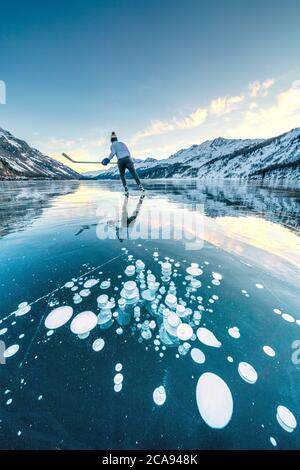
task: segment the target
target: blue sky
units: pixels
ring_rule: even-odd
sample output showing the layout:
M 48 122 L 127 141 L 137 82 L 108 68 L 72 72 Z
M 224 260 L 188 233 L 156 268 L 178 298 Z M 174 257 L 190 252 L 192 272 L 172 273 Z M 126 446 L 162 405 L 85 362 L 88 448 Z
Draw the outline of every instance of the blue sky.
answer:
M 0 105 L 0 125 L 46 153 L 57 157 L 62 150 L 84 159 L 103 157 L 108 151 L 110 130 L 116 130 L 120 139 L 129 143 L 134 156 L 144 158 L 148 156 L 166 157 L 181 148 L 221 135 L 228 137 L 267 137 L 300 125 L 300 67 L 299 63 L 300 23 L 300 2 L 295 0 L 278 1 L 270 0 L 209 0 L 133 0 L 39 1 L 27 0 L 1 4 L 0 30 L 0 79 L 6 82 L 6 105 Z

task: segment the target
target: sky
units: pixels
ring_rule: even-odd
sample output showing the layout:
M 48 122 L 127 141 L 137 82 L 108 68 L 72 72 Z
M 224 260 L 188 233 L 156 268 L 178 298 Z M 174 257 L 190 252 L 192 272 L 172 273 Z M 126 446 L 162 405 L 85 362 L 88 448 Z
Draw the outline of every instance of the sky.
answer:
M 100 160 L 109 154 L 110 131 L 116 131 L 119 139 L 126 142 L 135 158 L 166 158 L 176 151 L 215 137 L 240 138 L 270 137 L 300 126 L 300 68 L 299 55 L 300 33 L 300 0 L 221 0 L 55 0 L 42 2 L 33 0 L 8 2 L 0 0 L 0 126 L 47 154 L 63 161 L 60 155 L 63 151 L 83 160 Z M 78 171 L 101 170 L 99 165 L 72 165 Z

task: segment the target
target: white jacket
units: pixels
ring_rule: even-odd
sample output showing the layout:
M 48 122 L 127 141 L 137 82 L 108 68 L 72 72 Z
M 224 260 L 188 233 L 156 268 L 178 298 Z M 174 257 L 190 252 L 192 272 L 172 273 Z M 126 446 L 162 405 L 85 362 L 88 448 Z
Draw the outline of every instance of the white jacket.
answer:
M 126 157 L 130 157 L 131 156 L 130 152 L 128 148 L 123 142 L 115 141 L 111 144 L 111 152 L 108 158 L 109 158 L 110 161 L 116 154 L 118 160 Z

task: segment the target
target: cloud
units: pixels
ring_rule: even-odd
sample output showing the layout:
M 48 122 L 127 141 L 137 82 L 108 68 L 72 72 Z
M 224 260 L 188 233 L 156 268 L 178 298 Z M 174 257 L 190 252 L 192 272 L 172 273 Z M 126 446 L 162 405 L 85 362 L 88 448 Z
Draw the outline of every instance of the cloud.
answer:
M 242 117 L 240 125 L 227 131 L 226 135 L 229 137 L 270 137 L 284 132 L 292 128 L 299 127 L 300 123 L 300 88 L 291 87 L 276 95 L 274 103 L 268 107 L 251 109 L 246 111 Z
M 226 97 L 217 97 L 219 98 L 213 100 L 210 104 L 210 113 L 214 115 L 223 115 L 229 113 L 238 108 L 238 105 L 242 103 L 245 99 L 245 95 L 236 95 L 238 96 Z
M 137 133 L 133 135 L 131 145 L 135 145 L 136 143 L 144 138 L 168 133 L 177 130 L 187 129 L 200 126 L 201 124 L 205 122 L 207 115 L 207 110 L 204 108 L 198 108 L 187 116 L 182 118 L 173 117 L 172 119 L 163 121 L 164 120 L 156 120 L 150 121 L 150 125 L 144 130 Z
M 259 105 L 255 102 L 251 102 L 249 105 L 249 109 L 252 110 L 257 108 L 258 106 Z
M 168 120 L 152 120 L 149 125 L 145 129 L 134 134 L 131 140 L 130 145 L 134 146 L 141 140 L 148 137 L 156 136 L 176 131 L 177 130 L 182 130 L 194 128 L 201 126 L 208 118 L 209 114 L 216 115 L 222 115 L 227 114 L 237 109 L 240 104 L 244 102 L 245 97 L 242 93 L 241 95 L 231 96 L 219 97 L 211 101 L 208 107 L 199 107 L 194 111 L 184 117 L 174 117 Z
M 274 78 L 269 78 L 262 82 L 261 82 L 257 80 L 249 84 L 248 91 L 249 89 L 249 96 L 252 97 L 262 97 L 267 95 L 268 93 L 269 88 L 271 88 L 275 82 Z

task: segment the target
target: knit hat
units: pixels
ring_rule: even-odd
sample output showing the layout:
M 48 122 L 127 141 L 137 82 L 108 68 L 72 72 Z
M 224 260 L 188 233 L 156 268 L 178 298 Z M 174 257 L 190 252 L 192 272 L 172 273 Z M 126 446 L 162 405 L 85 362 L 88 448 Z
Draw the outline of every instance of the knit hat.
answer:
M 111 142 L 117 141 L 118 140 L 115 132 L 113 131 L 112 130 L 111 137 Z

